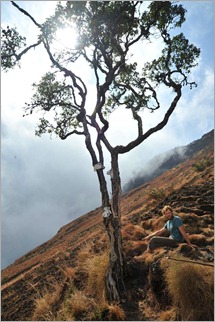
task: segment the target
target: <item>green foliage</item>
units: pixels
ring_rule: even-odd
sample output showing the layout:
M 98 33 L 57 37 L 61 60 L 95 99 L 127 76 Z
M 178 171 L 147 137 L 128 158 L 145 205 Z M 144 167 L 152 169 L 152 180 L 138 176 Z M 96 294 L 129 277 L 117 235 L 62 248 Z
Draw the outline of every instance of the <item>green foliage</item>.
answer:
M 170 87 L 172 86 L 172 81 L 176 84 L 184 86 L 189 84 L 191 89 L 193 85 L 196 86 L 195 82 L 189 83 L 188 79 L 191 69 L 197 65 L 197 59 L 200 54 L 200 49 L 189 43 L 189 42 L 181 32 L 179 35 L 173 37 L 170 44 L 162 50 L 162 56 L 154 60 L 150 63 L 146 63 L 144 69 L 144 75 L 152 80 L 157 85 L 163 83 Z M 167 44 L 170 40 L 166 40 Z
M 160 31 L 168 30 L 173 28 L 180 27 L 185 20 L 185 15 L 186 11 L 183 7 L 182 5 L 175 4 L 168 1 L 163 2 L 159 1 L 152 1 L 150 5 L 149 6 L 149 10 L 150 8 L 149 14 L 144 13 L 143 17 L 146 24 L 150 21 L 151 21 L 153 25 L 157 27 Z
M 117 37 L 118 40 L 126 34 L 131 37 L 135 36 L 137 33 L 138 22 L 134 18 L 134 6 L 132 2 L 126 1 L 107 1 L 101 2 L 97 1 L 83 2 L 74 1 L 67 3 L 67 7 L 65 13 L 67 18 L 72 21 L 76 20 L 77 28 L 79 32 L 82 48 L 87 47 L 93 44 L 94 45 L 103 46 L 104 49 L 115 50 L 117 53 L 119 46 L 115 42 Z
M 55 38 L 56 33 L 58 29 L 66 27 L 68 24 L 68 23 L 63 14 L 64 9 L 60 2 L 59 1 L 56 5 L 55 12 L 53 15 L 47 18 L 46 18 L 45 22 L 41 25 L 41 32 L 42 30 L 41 36 L 40 34 L 41 39 L 48 39 L 48 40 L 51 44 Z
M 162 200 L 165 196 L 166 195 L 164 189 L 160 188 L 154 188 L 150 190 L 149 193 L 148 193 L 150 197 L 156 200 Z
M 58 80 L 55 73 L 48 72 L 43 76 L 41 80 L 38 84 L 34 83 L 33 87 L 35 90 L 31 103 L 27 103 L 25 108 L 26 112 L 31 114 L 34 109 L 38 109 L 48 113 L 52 108 L 52 117 L 51 122 L 43 117 L 39 119 L 40 121 L 38 128 L 36 131 L 36 135 L 40 136 L 45 133 L 51 133 L 53 132 L 63 138 L 68 130 L 75 129 L 78 127 L 78 123 L 76 117 L 78 113 L 78 103 L 74 100 L 72 100 L 73 90 L 71 86 L 68 83 L 67 85 L 65 80 L 62 81 Z M 49 117 L 51 116 L 49 113 Z
M 173 37 L 171 46 L 173 53 L 170 62 L 170 66 L 174 66 L 172 67 L 179 70 L 184 70 L 189 73 L 190 73 L 190 69 L 196 66 L 197 65 L 196 60 L 197 56 L 198 58 L 200 54 L 200 49 L 195 47 L 193 44 L 189 44 L 189 42 L 181 32 L 180 34 L 174 37 Z
M 8 282 L 8 278 L 9 280 L 8 276 L 4 276 L 1 280 L 1 283 L 2 285 Z
M 35 23 L 39 30 L 38 43 L 24 49 L 20 54 L 16 52 L 25 45 L 25 38 L 20 36 L 15 29 L 9 28 L 3 31 L 2 69 L 7 70 L 13 67 L 28 50 L 36 45 L 43 44 L 51 61 L 54 72 L 45 74 L 39 84 L 33 85 L 35 91 L 31 103 L 26 104 L 26 113 L 31 113 L 36 109 L 47 112 L 51 116 L 40 118 L 40 123 L 37 135 L 54 132 L 63 139 L 74 133 L 81 134 L 75 131 L 80 124 L 85 130 L 85 135 L 89 135 L 86 125 L 95 127 L 98 132 L 99 127 L 95 122 L 95 116 L 98 115 L 103 127 L 103 132 L 108 129 L 107 116 L 118 107 L 124 107 L 132 110 L 133 116 L 138 122 L 139 136 L 142 132 L 141 128 L 142 122 L 138 114 L 139 111 L 146 108 L 152 111 L 159 109 L 160 105 L 157 88 L 162 85 L 179 94 L 181 87 L 186 85 L 195 86 L 195 82 L 190 83 L 188 78 L 192 68 L 197 65 L 197 60 L 200 54 L 200 50 L 188 41 L 182 33 L 172 36 L 172 29 L 179 28 L 185 20 L 186 10 L 180 5 L 167 1 L 152 1 L 148 6 L 147 10 L 143 10 L 141 1 L 69 1 L 57 3 L 55 13 L 46 19 L 43 24 L 39 24 L 27 13 L 16 4 L 12 4 L 22 11 Z M 131 48 L 137 43 L 142 44 L 141 40 L 157 41 L 157 39 L 163 39 L 163 49 L 159 58 L 146 62 L 142 71 L 136 63 L 129 62 Z M 84 60 L 88 63 L 92 70 L 96 90 L 95 101 L 89 103 L 93 108 L 92 116 L 86 114 L 87 90 L 84 80 L 73 73 L 73 64 Z M 70 26 L 76 29 L 78 42 L 73 49 L 52 52 L 51 45 L 55 38 L 58 29 Z M 63 75 L 57 79 L 56 75 L 57 71 Z
M 61 82 L 57 80 L 56 79 L 56 74 L 49 72 L 42 77 L 42 78 L 39 84 L 34 83 L 32 87 L 36 89 L 36 93 L 33 95 L 33 99 L 34 105 L 30 107 L 34 108 L 38 106 L 44 110 L 49 111 L 52 107 L 65 105 L 66 106 L 71 106 L 70 97 L 70 87 L 66 85 L 65 81 Z
M 199 172 L 204 171 L 210 164 L 211 166 L 211 161 L 206 159 L 202 159 L 202 160 L 197 162 L 193 164 L 193 166 L 197 172 Z
M 1 33 L 1 64 L 2 68 L 4 71 L 8 71 L 10 69 L 15 67 L 17 63 L 20 59 L 19 55 L 17 53 L 18 50 L 22 48 L 26 45 L 26 38 L 20 35 L 19 34 L 16 28 L 10 28 L 8 25 L 6 29 L 2 28 Z

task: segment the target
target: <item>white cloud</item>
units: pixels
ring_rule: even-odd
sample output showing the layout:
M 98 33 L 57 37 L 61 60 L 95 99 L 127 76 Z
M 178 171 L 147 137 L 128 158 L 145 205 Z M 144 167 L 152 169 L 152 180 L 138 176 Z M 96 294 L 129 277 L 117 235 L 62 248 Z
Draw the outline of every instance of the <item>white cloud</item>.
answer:
M 214 120 L 213 99 L 214 82 L 213 75 L 213 69 L 206 68 L 201 75 L 201 79 L 197 80 L 198 84 L 197 88 L 190 91 L 190 96 L 188 91 L 187 95 L 183 97 L 180 104 L 181 106 L 176 111 L 175 116 L 175 120 L 177 120 L 177 127 L 180 129 L 184 129 L 185 126 L 189 126 L 195 131 L 200 133 L 206 131 L 208 131 L 212 129 L 214 125 L 213 120 Z

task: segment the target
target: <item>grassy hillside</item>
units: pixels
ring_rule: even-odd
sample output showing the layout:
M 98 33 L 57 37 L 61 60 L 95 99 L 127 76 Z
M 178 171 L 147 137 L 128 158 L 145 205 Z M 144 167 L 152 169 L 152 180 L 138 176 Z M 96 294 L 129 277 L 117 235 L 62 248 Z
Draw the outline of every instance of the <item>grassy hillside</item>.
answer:
M 144 185 L 130 191 L 122 197 L 121 204 L 123 246 L 125 258 L 125 281 L 127 292 L 127 301 L 123 304 L 106 302 L 104 294 L 104 281 L 105 271 L 108 259 L 108 240 L 102 222 L 102 209 L 98 208 L 68 224 L 61 228 L 53 238 L 18 259 L 11 265 L 2 271 L 2 320 L 6 321 L 79 320 L 106 320 L 149 321 L 160 320 L 164 321 L 185 320 L 213 320 L 213 254 L 214 232 L 214 189 L 213 144 L 206 146 L 192 157 Z M 146 235 L 163 226 L 165 220 L 161 214 L 161 210 L 165 204 L 171 205 L 179 216 L 183 219 L 186 230 L 189 234 L 191 242 L 199 247 L 194 250 L 185 243 L 174 249 L 166 248 L 157 248 L 153 254 L 146 253 L 147 242 L 140 240 Z

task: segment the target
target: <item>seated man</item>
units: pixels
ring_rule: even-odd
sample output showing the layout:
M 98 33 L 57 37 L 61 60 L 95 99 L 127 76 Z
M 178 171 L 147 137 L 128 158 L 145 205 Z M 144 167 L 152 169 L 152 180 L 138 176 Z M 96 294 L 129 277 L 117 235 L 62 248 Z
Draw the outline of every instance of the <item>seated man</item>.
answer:
M 178 244 L 186 241 L 189 246 L 193 247 L 197 247 L 191 243 L 187 234 L 185 231 L 182 220 L 179 216 L 175 216 L 174 217 L 172 208 L 169 206 L 165 206 L 162 211 L 162 212 L 168 220 L 164 227 L 157 231 L 143 238 L 142 240 L 150 240 L 147 249 L 148 253 L 152 253 L 155 248 L 160 247 L 166 246 L 171 247 L 176 247 Z M 160 237 L 166 235 L 167 235 L 168 232 L 169 236 L 170 237 Z

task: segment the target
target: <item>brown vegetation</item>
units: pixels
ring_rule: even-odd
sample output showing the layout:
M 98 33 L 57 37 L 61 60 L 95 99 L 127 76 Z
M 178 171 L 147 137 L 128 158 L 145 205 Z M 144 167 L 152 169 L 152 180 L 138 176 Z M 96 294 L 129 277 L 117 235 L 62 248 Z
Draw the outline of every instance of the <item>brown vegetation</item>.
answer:
M 167 286 L 167 290 L 172 300 L 175 311 L 176 311 L 178 307 L 178 313 L 183 321 L 213 321 L 214 303 L 213 289 L 214 287 L 214 276 L 213 267 L 209 266 L 201 265 L 200 263 L 191 261 L 190 263 L 181 261 L 173 261 L 168 264 L 165 270 L 165 279 Z

